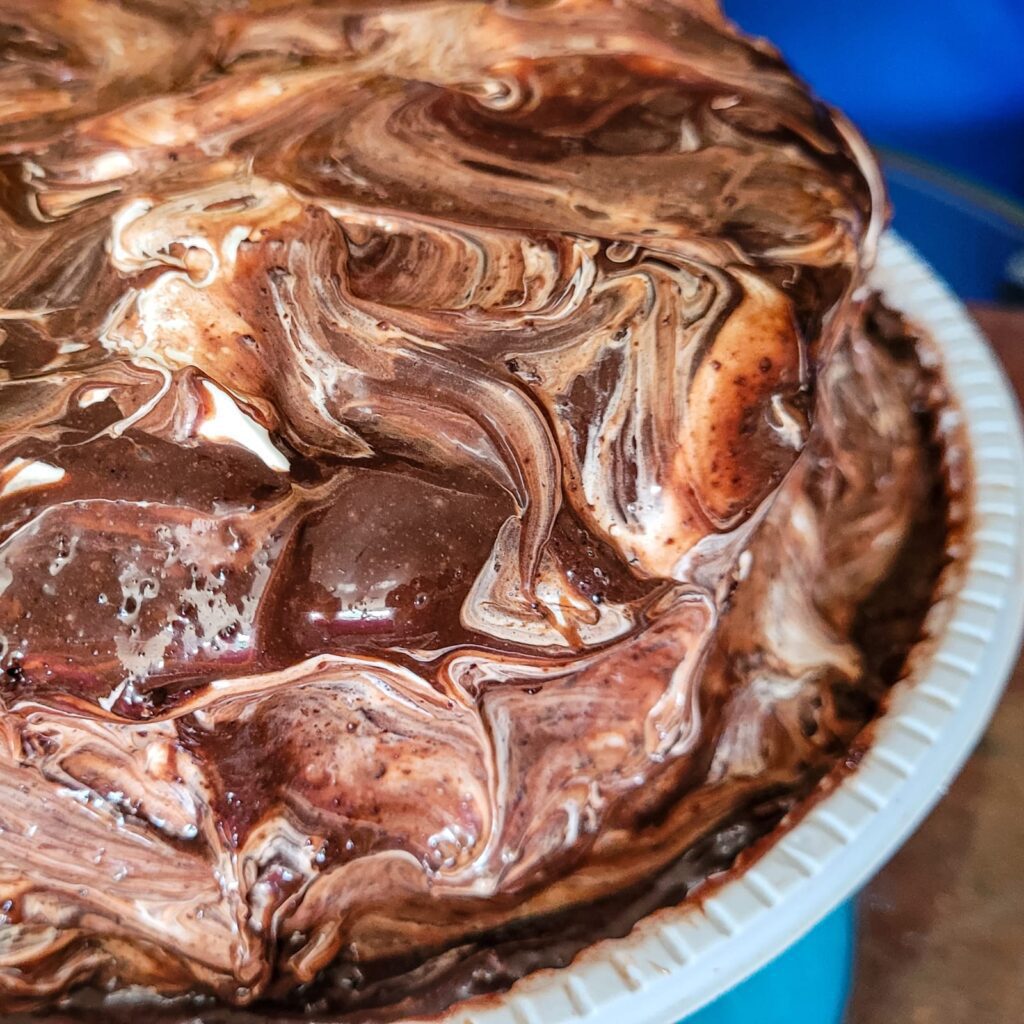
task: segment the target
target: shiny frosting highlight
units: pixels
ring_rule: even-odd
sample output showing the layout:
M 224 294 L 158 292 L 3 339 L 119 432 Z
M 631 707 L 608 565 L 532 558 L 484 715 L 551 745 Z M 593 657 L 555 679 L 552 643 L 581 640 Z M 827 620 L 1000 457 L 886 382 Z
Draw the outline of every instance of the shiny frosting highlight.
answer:
M 855 131 L 812 98 L 767 45 L 739 37 L 710 2 L 400 3 L 0 1 L 9 52 L 0 68 L 0 888 L 0 1003 L 9 1009 L 42 1005 L 80 984 L 211 994 L 229 1004 L 289 996 L 329 965 L 440 951 L 490 928 L 592 901 L 658 871 L 746 807 L 831 765 L 863 723 L 840 705 L 866 671 L 853 629 L 858 607 L 891 567 L 925 487 L 918 432 L 891 357 L 858 326 L 861 288 L 885 213 L 877 169 Z

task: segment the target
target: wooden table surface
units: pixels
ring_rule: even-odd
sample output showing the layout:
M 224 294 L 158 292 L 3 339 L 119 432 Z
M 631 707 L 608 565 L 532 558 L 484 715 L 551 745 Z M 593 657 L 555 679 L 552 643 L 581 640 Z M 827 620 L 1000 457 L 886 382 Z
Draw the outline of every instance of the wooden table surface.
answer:
M 1024 662 L 1022 658 L 984 740 L 938 807 L 862 896 L 854 991 L 847 1024 L 1024 1024 Z M 974 306 L 973 313 L 999 353 L 1024 405 L 1024 312 Z

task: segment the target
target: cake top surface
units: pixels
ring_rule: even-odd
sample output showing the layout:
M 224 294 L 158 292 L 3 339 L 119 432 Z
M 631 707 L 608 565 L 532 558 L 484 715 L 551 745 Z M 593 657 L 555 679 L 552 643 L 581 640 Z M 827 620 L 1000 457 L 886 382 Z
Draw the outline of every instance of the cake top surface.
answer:
M 807 439 L 817 364 L 875 240 L 877 187 L 857 137 L 814 102 L 768 49 L 737 37 L 708 4 L 264 5 L 15 5 L 4 139 L 5 435 L 15 440 L 2 469 L 9 525 L 31 525 L 38 542 L 8 572 L 7 602 L 38 601 L 17 655 L 24 667 L 59 653 L 71 658 L 51 677 L 25 669 L 34 687 L 63 689 L 136 718 L 213 677 L 275 668 L 304 656 L 398 647 L 433 653 L 466 644 L 527 652 L 578 651 L 628 633 L 657 583 L 693 577 L 694 552 L 736 532 L 776 490 Z

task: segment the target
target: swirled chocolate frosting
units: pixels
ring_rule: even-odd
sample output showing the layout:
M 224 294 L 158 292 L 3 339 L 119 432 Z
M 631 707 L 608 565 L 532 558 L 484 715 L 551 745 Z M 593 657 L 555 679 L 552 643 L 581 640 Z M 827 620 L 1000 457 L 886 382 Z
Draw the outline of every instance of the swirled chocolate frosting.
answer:
M 878 702 L 878 676 L 858 629 L 866 602 L 892 571 L 930 482 L 910 363 L 862 322 L 863 287 L 885 210 L 876 166 L 854 130 L 811 97 L 767 45 L 740 37 L 709 0 L 377 3 L 202 0 L 0 0 L 0 837 L 0 1008 L 47 1007 L 75 992 L 276 1004 L 385 1014 L 486 940 L 632 889 L 729 833 L 748 843 L 759 808 L 802 793 L 841 757 Z

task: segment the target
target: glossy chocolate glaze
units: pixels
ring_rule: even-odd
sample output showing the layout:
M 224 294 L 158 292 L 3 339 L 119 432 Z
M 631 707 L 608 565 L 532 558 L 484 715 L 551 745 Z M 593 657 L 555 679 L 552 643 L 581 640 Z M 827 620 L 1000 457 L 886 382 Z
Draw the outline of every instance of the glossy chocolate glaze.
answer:
M 0 667 L 3 677 L 0 759 L 0 1006 L 11 1011 L 51 1005 L 71 992 L 87 1014 L 103 992 L 394 1016 L 405 1008 L 434 1009 L 566 955 L 602 930 L 592 922 L 557 953 L 544 932 L 584 905 L 627 928 L 646 907 L 677 898 L 769 827 L 845 754 L 885 687 L 862 626 L 938 477 L 912 401 L 923 374 L 901 372 L 894 348 L 863 328 L 863 284 L 885 211 L 877 169 L 855 131 L 811 98 L 766 45 L 739 38 L 710 3 L 398 4 L 0 2 L 11 53 L 0 80 Z M 928 593 L 944 545 L 933 532 L 920 586 Z M 906 639 L 886 656 L 898 666 L 925 609 L 914 606 Z

